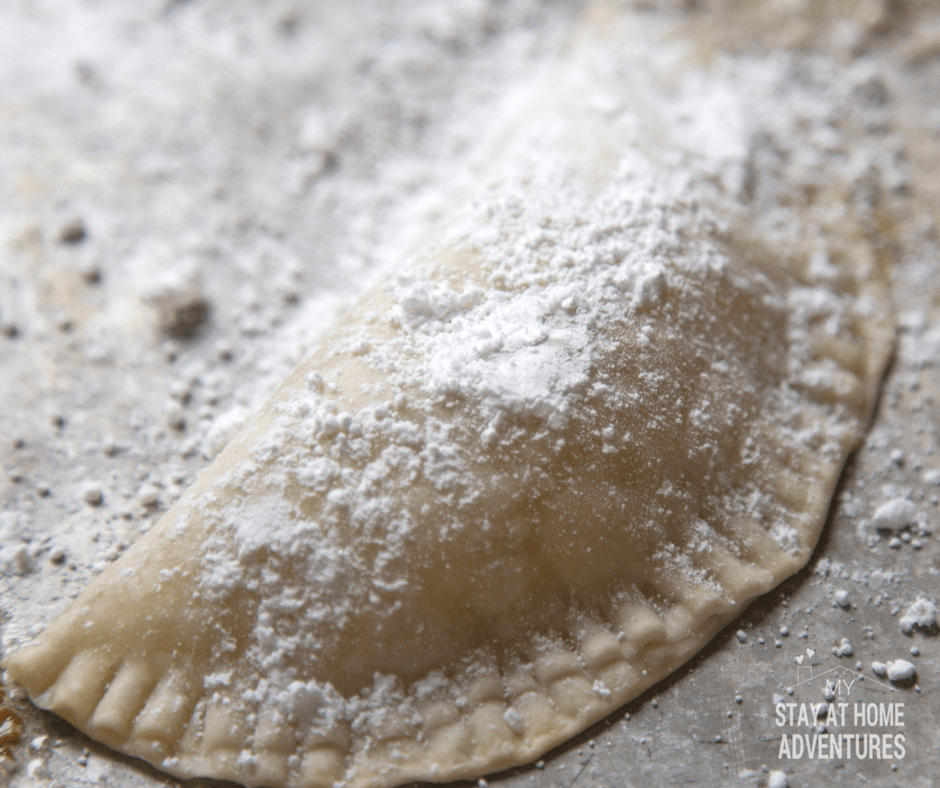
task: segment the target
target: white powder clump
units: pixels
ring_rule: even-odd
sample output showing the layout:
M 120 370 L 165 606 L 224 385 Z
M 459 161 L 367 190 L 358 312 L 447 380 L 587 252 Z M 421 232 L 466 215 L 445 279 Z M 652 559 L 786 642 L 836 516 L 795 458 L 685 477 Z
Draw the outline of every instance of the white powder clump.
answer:
M 514 708 L 510 707 L 503 713 L 503 718 L 509 728 L 516 733 L 522 733 L 524 729 L 524 723 L 522 717 Z
M 29 573 L 33 566 L 33 562 L 30 550 L 31 535 L 22 515 L 16 512 L 1 512 L 0 517 L 0 574 L 19 576 L 23 576 Z
M 147 507 L 155 505 L 159 500 L 161 492 L 157 486 L 148 483 L 141 486 L 137 494 L 138 503 L 142 506 Z
M 842 638 L 839 646 L 833 649 L 833 653 L 838 657 L 847 656 L 851 656 L 854 652 L 853 648 L 848 638 Z
M 333 710 L 342 708 L 342 699 L 331 686 L 318 684 L 314 681 L 303 682 L 294 680 L 284 690 L 279 692 L 274 700 L 274 707 L 283 711 L 288 720 L 297 724 L 302 729 L 309 729 L 319 717 L 322 721 Z M 328 725 L 333 724 L 333 720 L 326 720 Z
M 99 506 L 103 500 L 103 493 L 100 485 L 93 482 L 88 482 L 83 485 L 81 492 L 81 497 L 84 502 L 91 506 Z
M 208 316 L 209 304 L 204 294 L 202 272 L 198 263 L 192 259 L 184 259 L 161 271 L 153 281 L 143 291 L 142 300 L 154 307 L 158 329 L 171 336 L 189 337 Z
M 29 573 L 33 564 L 28 545 L 22 543 L 0 548 L 0 573 L 21 576 Z
M 214 459 L 225 447 L 244 425 L 251 414 L 250 410 L 244 407 L 236 406 L 215 418 L 205 436 L 203 452 L 208 459 Z
M 213 690 L 223 687 L 227 687 L 231 684 L 232 676 L 232 671 L 226 671 L 228 672 L 223 672 L 206 675 L 203 680 L 206 689 Z
M 27 773 L 31 780 L 44 781 L 49 779 L 51 775 L 45 761 L 40 758 L 32 758 L 27 765 Z
M 768 777 L 767 788 L 789 788 L 790 783 L 787 775 L 784 771 L 777 770 L 769 772 Z
M 595 680 L 593 684 L 593 690 L 598 696 L 602 698 L 608 698 L 611 694 L 610 689 L 606 686 L 604 682 L 599 680 Z
M 915 626 L 924 629 L 931 629 L 935 627 L 937 623 L 937 605 L 933 602 L 920 596 L 915 602 L 911 604 L 907 610 L 902 616 L 899 621 L 900 628 L 904 633 L 909 634 L 912 632 Z
M 877 530 L 898 531 L 914 523 L 917 515 L 917 508 L 913 502 L 905 498 L 895 498 L 880 505 L 875 511 L 872 522 Z
M 905 660 L 895 660 L 887 663 L 886 673 L 889 680 L 893 682 L 900 682 L 910 680 L 915 676 L 916 668 L 913 664 Z

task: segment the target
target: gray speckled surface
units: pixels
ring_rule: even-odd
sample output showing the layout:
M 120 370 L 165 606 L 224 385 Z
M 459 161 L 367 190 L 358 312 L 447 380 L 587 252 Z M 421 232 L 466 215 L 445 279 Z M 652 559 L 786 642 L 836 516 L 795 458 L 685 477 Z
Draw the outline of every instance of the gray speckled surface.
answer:
M 940 759 L 940 644 L 936 629 L 903 634 L 897 619 L 918 596 L 940 597 L 940 480 L 929 473 L 940 468 L 940 111 L 940 36 L 929 37 L 940 21 L 927 5 L 909 10 L 904 22 L 871 38 L 864 59 L 884 73 L 893 126 L 884 143 L 900 147 L 910 181 L 898 185 L 896 221 L 882 233 L 894 259 L 894 300 L 900 319 L 898 344 L 871 432 L 846 469 L 824 534 L 807 568 L 750 607 L 681 670 L 536 764 L 489 778 L 486 782 L 513 788 L 766 785 L 773 770 L 786 771 L 791 786 L 868 784 L 912 788 L 935 785 Z M 83 309 L 93 313 L 101 296 L 80 284 L 88 265 L 60 246 L 30 255 L 27 269 L 11 252 L 4 260 L 4 322 L 26 313 L 18 339 L 0 338 L 0 361 L 5 371 L 0 491 L 6 511 L 29 510 L 35 529 L 53 531 L 56 522 L 86 523 L 97 515 L 73 500 L 89 474 L 108 479 L 120 501 L 98 525 L 103 547 L 129 542 L 155 513 L 133 503 L 137 485 L 156 478 L 166 492 L 190 479 L 204 461 L 194 453 L 179 453 L 172 428 L 154 426 L 142 440 L 142 425 L 165 425 L 165 393 L 150 390 L 147 383 L 164 373 L 169 346 L 158 347 L 134 319 L 116 358 L 89 363 L 82 330 Z M 0 776 L 12 788 L 31 786 L 146 788 L 181 784 L 138 761 L 116 755 L 14 694 L 2 704 L 23 719 L 22 741 L 13 748 L 18 769 Z M 827 675 L 853 679 L 857 662 L 865 679 L 840 690 L 847 703 L 904 703 L 904 728 L 878 726 L 878 732 L 904 735 L 904 759 L 779 759 L 780 735 L 810 733 L 808 728 L 775 725 L 774 694 L 796 703 L 822 703 Z M 58 570 L 16 580 L 0 577 L 0 627 L 12 598 L 28 599 L 34 582 L 61 583 L 62 595 L 50 604 L 63 606 L 92 572 L 93 559 L 70 567 L 70 553 L 95 554 L 91 546 L 71 544 L 67 534 L 37 543 L 38 561 L 47 562 L 51 546 L 65 546 L 66 562 Z M 69 173 L 70 187 L 41 194 L 16 215 L 36 214 L 38 232 L 54 233 L 55 224 L 81 204 L 82 173 Z M 869 526 L 876 507 L 895 496 L 915 502 L 919 526 L 897 549 Z M 223 307 L 195 355 L 185 350 L 169 378 L 178 383 L 192 377 L 178 365 L 203 360 L 203 373 L 218 370 L 214 343 L 231 332 L 252 337 Z M 224 205 L 217 227 L 251 244 L 269 232 L 262 220 L 241 225 L 233 213 L 262 214 L 271 206 L 258 193 Z M 15 71 L 8 62 L 0 109 L 12 133 L 0 150 L 11 162 L 15 157 L 16 111 Z M 894 686 L 871 673 L 871 662 L 910 659 L 918 671 L 912 684 Z M 301 255 L 321 241 L 332 245 L 327 212 L 319 213 L 319 237 L 310 229 L 293 247 Z M 290 299 L 263 301 L 254 311 L 273 326 L 284 320 Z M 195 386 L 188 409 L 215 408 L 212 392 Z M 238 300 L 218 254 L 212 276 Z M 114 370 L 137 369 L 140 390 L 114 389 L 132 379 Z M 234 360 L 242 374 L 256 365 L 263 351 Z M 119 424 L 109 418 L 108 397 L 128 414 Z M 50 110 L 50 128 L 67 121 L 69 108 Z M 75 334 L 61 327 L 63 309 L 78 324 Z M 270 363 L 265 371 L 275 379 L 290 359 Z M 844 637 L 852 644 L 852 656 L 834 656 Z M 256 169 L 277 152 L 265 148 L 257 154 Z M 174 209 L 157 220 L 185 225 Z M 5 237 L 30 239 L 29 226 Z M 112 311 L 130 310 L 117 293 Z M 532 30 L 551 30 L 549 22 L 535 20 Z M 59 415 L 67 417 L 65 431 L 51 423 Z M 96 247 L 104 259 L 122 250 Z M 834 599 L 839 590 L 848 592 L 845 607 Z M 208 179 L 194 188 L 212 192 Z M 154 203 L 174 202 L 169 192 Z M 222 786 L 199 779 L 192 785 Z

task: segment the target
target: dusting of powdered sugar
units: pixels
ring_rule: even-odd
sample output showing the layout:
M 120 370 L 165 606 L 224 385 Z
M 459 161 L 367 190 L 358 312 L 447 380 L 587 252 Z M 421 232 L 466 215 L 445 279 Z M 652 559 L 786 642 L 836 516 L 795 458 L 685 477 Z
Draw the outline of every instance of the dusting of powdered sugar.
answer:
M 433 399 L 479 399 L 490 422 L 482 438 L 490 441 L 507 415 L 536 417 L 552 429 L 565 428 L 573 398 L 584 392 L 597 350 L 592 344 L 604 322 L 629 318 L 633 305 L 647 305 L 661 297 L 673 260 L 689 266 L 721 266 L 722 259 L 706 241 L 700 225 L 716 222 L 708 213 L 702 218 L 685 206 L 695 191 L 689 185 L 681 198 L 668 188 L 672 173 L 654 170 L 642 157 L 625 155 L 610 183 L 601 194 L 585 196 L 568 186 L 563 171 L 554 175 L 552 166 L 524 187 L 504 189 L 462 217 L 469 227 L 464 234 L 452 228 L 446 242 L 468 249 L 479 256 L 479 282 L 455 291 L 450 284 L 413 273 L 399 279 L 393 289 L 392 319 L 404 329 L 404 338 L 373 353 L 370 360 L 381 370 L 395 371 L 392 377 L 402 389 L 418 388 Z
M 478 142 L 559 48 L 579 4 L 478 0 L 336 4 L 225 2 L 115 2 L 66 6 L 46 1 L 3 4 L 0 28 L 4 177 L 0 186 L 0 359 L 3 365 L 3 512 L 0 516 L 0 618 L 5 654 L 35 634 L 167 509 L 348 304 L 391 271 L 390 315 L 407 336 L 395 346 L 353 336 L 345 348 L 412 389 L 365 409 L 335 403 L 328 379 L 311 376 L 309 396 L 293 403 L 320 454 L 302 459 L 284 479 L 332 494 L 330 516 L 315 524 L 271 488 L 233 508 L 226 527 L 237 543 L 210 545 L 203 591 L 215 601 L 245 589 L 259 598 L 257 655 L 270 672 L 244 695 L 270 718 L 264 724 L 330 730 L 343 719 L 369 730 L 392 708 L 411 720 L 410 699 L 445 692 L 449 681 L 432 670 L 405 693 L 389 676 L 378 679 L 367 697 L 296 679 L 289 660 L 317 648 L 284 625 L 303 613 L 318 637 L 346 624 L 359 607 L 387 612 L 414 581 L 400 564 L 416 526 L 377 491 L 429 479 L 438 494 L 458 505 L 486 492 L 466 483 L 473 458 L 458 453 L 443 421 L 412 414 L 464 398 L 487 403 L 475 433 L 484 448 L 511 438 L 511 420 L 532 417 L 555 447 L 599 350 L 588 340 L 606 305 L 628 310 L 655 303 L 672 280 L 654 252 L 689 254 L 681 236 L 706 214 L 687 210 L 690 193 L 749 204 L 762 232 L 781 248 L 810 243 L 813 275 L 824 281 L 836 268 L 825 230 L 795 217 L 804 195 L 831 178 L 849 180 L 852 207 L 873 216 L 879 202 L 908 189 L 904 141 L 893 126 L 898 86 L 930 64 L 930 26 L 916 64 L 905 40 L 881 37 L 877 54 L 854 19 L 841 20 L 832 53 L 718 55 L 707 69 L 681 67 L 667 85 L 649 83 L 636 61 L 683 64 L 685 44 L 649 34 L 608 62 L 609 73 L 631 83 L 631 101 L 587 81 L 590 111 L 636 126 L 632 101 L 656 106 L 673 152 L 650 182 L 625 172 L 602 205 L 570 193 L 562 173 L 454 211 L 455 181 L 476 179 L 468 161 Z M 897 375 L 886 404 L 926 437 L 922 447 L 882 419 L 864 449 L 878 473 L 840 494 L 839 510 L 878 560 L 832 568 L 846 589 L 834 602 L 869 630 L 852 641 L 861 659 L 878 613 L 894 609 L 889 629 L 921 639 L 932 633 L 934 567 L 921 597 L 903 591 L 916 555 L 929 567 L 940 477 L 928 419 L 940 334 L 933 295 L 936 223 L 925 214 L 917 226 L 924 247 L 897 277 L 917 293 L 904 308 Z M 69 737 L 9 691 L 30 729 L 13 762 L 0 756 L 0 774 L 22 788 L 48 777 L 67 788 L 89 781 L 136 787 L 155 780 Z M 445 239 L 489 254 L 487 279 L 473 285 L 395 270 L 430 225 Z M 623 735 L 654 758 L 671 755 L 665 771 L 636 778 L 652 783 L 674 776 L 673 753 L 706 757 L 685 739 L 657 750 L 636 709 Z M 838 329 L 840 308 L 823 287 L 794 290 L 785 308 Z M 813 622 L 792 608 L 775 608 L 768 640 L 782 654 Z M 351 506 L 374 539 L 368 552 L 346 550 L 340 532 Z M 930 96 L 912 111 L 928 137 L 940 129 Z M 827 371 L 795 362 L 804 386 L 825 384 Z M 542 282 L 530 264 L 545 254 L 563 265 Z M 498 604 L 472 582 L 461 589 L 482 611 Z M 298 591 L 290 559 L 316 577 L 316 590 Z M 700 520 L 694 545 L 704 552 L 720 537 Z M 207 690 L 223 691 L 236 679 L 226 671 L 208 673 Z M 794 530 L 778 522 L 770 536 L 787 550 L 796 542 Z M 604 432 L 601 451 L 624 451 L 626 435 Z M 512 550 L 495 585 L 512 595 Z M 594 238 L 579 219 L 614 219 Z M 910 470 L 915 481 L 890 489 L 881 482 Z M 626 203 L 646 228 L 620 226 Z M 440 518 L 443 532 L 461 533 L 457 516 Z M 659 12 L 646 3 L 647 24 L 656 31 Z M 904 412 L 905 398 L 919 398 L 922 411 Z M 264 449 L 274 455 L 289 442 L 274 438 Z M 721 265 L 704 244 L 690 251 Z M 865 15 L 891 3 L 857 4 Z M 771 771 L 771 784 L 787 784 L 784 772 Z M 271 553 L 287 559 L 263 571 Z M 366 440 L 383 448 L 366 459 Z M 658 172 L 689 184 L 659 182 Z M 687 704 L 689 683 L 675 689 Z

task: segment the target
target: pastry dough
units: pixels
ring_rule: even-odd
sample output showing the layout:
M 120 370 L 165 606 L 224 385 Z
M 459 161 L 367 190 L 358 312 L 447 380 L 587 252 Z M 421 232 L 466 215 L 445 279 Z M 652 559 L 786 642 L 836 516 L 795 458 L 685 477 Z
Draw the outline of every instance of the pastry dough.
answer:
M 892 334 L 883 283 L 861 232 L 847 219 L 834 231 L 844 262 L 820 273 L 802 249 L 775 252 L 745 229 L 747 217 L 723 195 L 655 154 L 633 124 L 620 127 L 592 109 L 574 77 L 525 109 L 540 119 L 538 134 L 494 135 L 473 204 L 455 213 L 404 274 L 374 291 L 351 311 L 152 530 L 104 572 L 33 642 L 3 663 L 34 700 L 100 741 L 181 777 L 212 776 L 255 786 L 379 788 L 416 780 L 472 778 L 534 759 L 631 699 L 681 665 L 747 604 L 804 565 L 816 543 L 838 475 L 870 416 Z M 575 49 L 574 59 L 589 73 L 588 56 Z

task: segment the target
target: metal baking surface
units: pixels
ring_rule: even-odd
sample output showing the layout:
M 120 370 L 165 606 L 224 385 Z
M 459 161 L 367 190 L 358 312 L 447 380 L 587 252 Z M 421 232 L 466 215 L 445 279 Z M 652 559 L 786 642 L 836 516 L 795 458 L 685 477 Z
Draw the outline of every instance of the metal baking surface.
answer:
M 937 602 L 940 585 L 940 325 L 940 45 L 940 39 L 918 34 L 909 21 L 871 41 L 864 56 L 879 69 L 894 123 L 884 142 L 904 152 L 908 181 L 896 184 L 899 212 L 882 234 L 894 260 L 893 295 L 899 326 L 897 347 L 868 438 L 845 469 L 823 536 L 807 567 L 750 607 L 681 670 L 535 764 L 486 778 L 486 784 L 511 788 L 627 788 L 631 786 L 826 785 L 933 786 L 940 757 L 940 643 L 936 626 L 904 632 L 899 619 L 919 597 Z M 132 446 L 130 427 L 153 415 L 144 408 L 130 413 L 128 428 L 102 426 L 101 397 L 133 398 L 134 392 L 108 392 L 106 376 L 84 370 L 89 418 L 75 400 L 66 413 L 41 400 L 29 404 L 29 391 L 40 391 L 39 378 L 62 392 L 76 370 L 67 316 L 47 334 L 17 331 L 14 305 L 6 305 L 0 361 L 8 371 L 4 408 L 16 403 L 23 418 L 6 413 L 0 455 L 5 474 L 0 484 L 6 514 L 54 498 L 62 486 L 80 487 L 83 480 L 69 469 L 90 441 L 102 455 L 122 454 L 133 469 L 130 479 L 145 480 L 150 467 L 176 468 L 179 479 L 191 478 L 201 460 L 175 454 L 155 437 L 150 455 Z M 83 736 L 53 715 L 37 710 L 9 685 L 0 705 L 0 745 L 8 748 L 15 764 L 0 772 L 0 783 L 15 788 L 30 786 L 144 788 L 182 784 L 137 760 L 120 756 Z M 48 550 L 35 560 L 62 566 L 56 573 L 44 568 L 31 579 L 0 577 L 2 595 L 23 600 L 39 581 L 62 585 L 61 607 L 71 591 L 85 583 L 91 567 L 70 565 L 69 549 L 60 558 Z M 823 757 L 806 749 L 819 733 L 839 734 L 841 730 L 879 735 L 879 752 L 850 738 L 842 757 Z M 59 253 L 36 257 L 21 278 L 44 282 L 50 303 L 62 296 L 56 279 L 66 264 Z M 915 514 L 907 524 L 879 529 L 874 515 L 880 506 L 900 498 L 911 502 Z M 124 537 L 153 514 L 133 509 L 101 524 L 105 542 L 120 528 Z M 917 671 L 911 679 L 894 682 L 872 670 L 872 664 L 908 660 Z M 0 106 L 12 129 L 15 69 L 6 64 Z M 82 227 L 59 222 L 60 248 L 81 244 Z M 5 229 L 7 243 L 28 243 L 29 228 Z M 29 365 L 11 347 L 14 342 L 34 342 Z M 93 280 L 95 262 L 85 260 L 68 269 Z M 85 81 L 107 80 L 79 63 Z M 828 718 L 828 704 L 844 709 L 844 717 Z M 15 139 L 0 143 L 4 156 L 16 150 Z M 32 308 L 51 317 L 56 309 L 35 303 Z M 0 628 L 5 627 L 6 608 L 0 598 Z M 57 438 L 65 422 L 71 432 L 68 440 Z M 196 780 L 204 788 L 224 785 L 211 780 Z M 141 360 L 147 374 L 160 365 Z M 172 341 L 156 355 L 175 353 Z M 813 718 L 800 717 L 810 703 Z M 109 446 L 100 436 L 110 428 Z M 6 270 L 8 284 L 19 278 Z

